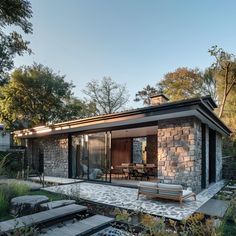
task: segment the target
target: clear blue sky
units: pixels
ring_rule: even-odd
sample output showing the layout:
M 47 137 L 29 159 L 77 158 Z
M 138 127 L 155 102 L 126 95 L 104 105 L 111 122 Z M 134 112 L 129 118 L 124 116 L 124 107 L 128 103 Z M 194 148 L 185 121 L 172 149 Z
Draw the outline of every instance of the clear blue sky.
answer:
M 130 93 L 130 106 L 135 107 L 133 100 L 136 92 L 148 84 L 154 85 L 162 78 L 165 73 L 172 71 L 179 67 L 187 67 L 204 69 L 212 63 L 212 59 L 208 53 L 208 49 L 215 44 L 232 53 L 236 53 L 236 16 L 235 12 L 236 6 L 236 1 L 232 0 L 223 1 L 219 0 L 200 0 L 196 1 L 186 0 L 104 0 L 31 0 L 34 14 L 32 21 L 34 30 L 33 35 L 24 37 L 31 42 L 30 46 L 34 52 L 32 56 L 16 57 L 15 66 L 30 65 L 34 61 L 48 66 L 66 75 L 66 80 L 71 81 L 76 85 L 74 92 L 77 97 L 83 97 L 81 91 L 90 79 L 100 79 L 104 76 L 110 76 L 119 83 L 125 83 Z

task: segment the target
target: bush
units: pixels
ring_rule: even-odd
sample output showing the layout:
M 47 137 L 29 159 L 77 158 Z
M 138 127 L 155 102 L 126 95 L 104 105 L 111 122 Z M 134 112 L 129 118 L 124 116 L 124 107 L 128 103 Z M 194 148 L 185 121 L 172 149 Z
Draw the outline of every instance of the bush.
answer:
M 9 202 L 6 195 L 5 194 L 1 189 L 0 187 L 0 216 L 2 216 L 6 214 L 9 208 Z
M 29 188 L 26 184 L 18 183 L 16 180 L 16 182 L 8 184 L 4 184 L 0 185 L 0 216 L 4 216 L 8 212 L 10 205 L 10 200 L 15 197 L 24 195 L 28 193 L 29 192 Z
M 22 170 L 22 164 L 21 159 L 22 157 L 20 153 L 16 153 L 0 152 L 0 175 L 5 174 L 10 177 L 16 177 L 17 173 Z
M 225 219 L 229 221 L 234 221 L 232 222 L 236 223 L 236 193 L 235 192 L 233 199 L 230 201 L 230 205 L 226 213 Z
M 13 196 L 14 197 L 15 197 L 27 194 L 30 190 L 30 187 L 29 189 L 28 185 L 20 183 L 19 184 L 16 180 L 16 182 L 13 182 L 9 184 L 9 187 L 11 192 Z
M 5 174 L 6 172 L 6 164 L 8 155 L 6 155 L 1 157 L 0 158 L 0 176 Z

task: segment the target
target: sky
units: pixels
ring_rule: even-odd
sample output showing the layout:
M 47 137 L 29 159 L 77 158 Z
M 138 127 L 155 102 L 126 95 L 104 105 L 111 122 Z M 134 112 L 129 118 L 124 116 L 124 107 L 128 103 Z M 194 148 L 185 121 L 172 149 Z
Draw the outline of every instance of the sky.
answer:
M 232 0 L 223 1 L 219 0 L 200 0 L 196 1 L 190 0 L 31 0 L 33 12 L 32 22 L 34 31 L 32 35 L 24 35 L 24 38 L 30 41 L 30 47 L 35 54 L 15 58 L 15 66 L 30 65 L 34 62 L 41 63 L 66 76 L 66 81 L 72 81 L 75 86 L 74 95 L 82 99 L 85 95 L 80 91 L 85 88 L 86 83 L 94 79 L 101 79 L 105 76 L 109 76 L 118 83 L 126 85 L 130 95 L 129 108 L 140 106 L 133 101 L 136 92 L 149 84 L 154 86 L 166 73 L 173 71 L 179 67 L 199 68 L 203 69 L 211 65 L 213 61 L 207 50 L 215 44 L 229 52 L 236 54 L 236 33 L 235 29 L 236 21 L 236 1 Z

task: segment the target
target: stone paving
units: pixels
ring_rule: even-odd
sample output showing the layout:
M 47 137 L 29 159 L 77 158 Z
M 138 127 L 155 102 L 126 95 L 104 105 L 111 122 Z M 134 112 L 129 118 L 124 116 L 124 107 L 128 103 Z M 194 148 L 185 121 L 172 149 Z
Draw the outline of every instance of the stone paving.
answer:
M 183 207 L 177 202 L 166 200 L 168 201 L 162 201 L 148 198 L 148 197 L 141 194 L 139 200 L 137 200 L 137 189 L 131 188 L 100 184 L 83 182 L 79 183 L 60 186 L 56 186 L 44 188 L 44 190 L 52 192 L 59 193 L 81 198 L 82 199 L 92 201 L 97 203 L 109 205 L 114 207 L 118 207 L 131 210 L 140 211 L 158 216 L 162 216 L 173 219 L 178 220 L 185 219 L 196 211 L 200 207 L 211 198 L 226 184 L 223 180 L 211 185 L 208 189 L 207 189 L 198 194 L 196 201 L 189 199 L 184 202 Z

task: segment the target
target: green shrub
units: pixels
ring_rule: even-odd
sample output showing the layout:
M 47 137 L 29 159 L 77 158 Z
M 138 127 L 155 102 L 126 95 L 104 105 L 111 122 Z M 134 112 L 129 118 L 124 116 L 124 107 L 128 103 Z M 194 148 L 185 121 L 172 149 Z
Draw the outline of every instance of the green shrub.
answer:
M 7 197 L 0 187 L 0 216 L 3 216 L 8 210 L 9 206 L 9 202 Z
M 22 154 L 18 153 L 12 153 L 4 152 L 0 152 L 0 175 L 5 174 L 10 177 L 16 177 L 17 173 L 22 170 L 22 164 L 21 160 L 22 158 Z
M 15 197 L 24 195 L 28 193 L 29 192 L 29 188 L 26 184 L 18 183 L 17 181 L 9 184 L 4 184 L 0 185 L 0 215 L 1 217 L 7 214 L 9 210 L 10 204 L 11 199 Z
M 236 194 L 234 194 L 234 196 L 232 200 L 230 201 L 230 205 L 226 213 L 225 219 L 229 221 L 234 221 L 235 224 L 236 222 Z
M 13 182 L 8 185 L 11 193 L 13 197 L 22 196 L 22 195 L 26 195 L 30 190 L 29 186 L 25 184 L 19 183 L 16 181 L 17 182 Z
M 5 156 L 1 156 L 0 159 L 0 176 L 5 174 L 6 173 L 6 169 L 7 157 L 10 155 L 3 155 Z
M 183 220 L 181 223 L 179 233 L 182 236 L 220 236 L 221 234 L 221 228 L 214 225 L 214 220 L 210 218 L 209 219 L 205 219 L 205 215 L 200 213 L 195 213 L 194 215 L 190 216 L 187 220 Z

